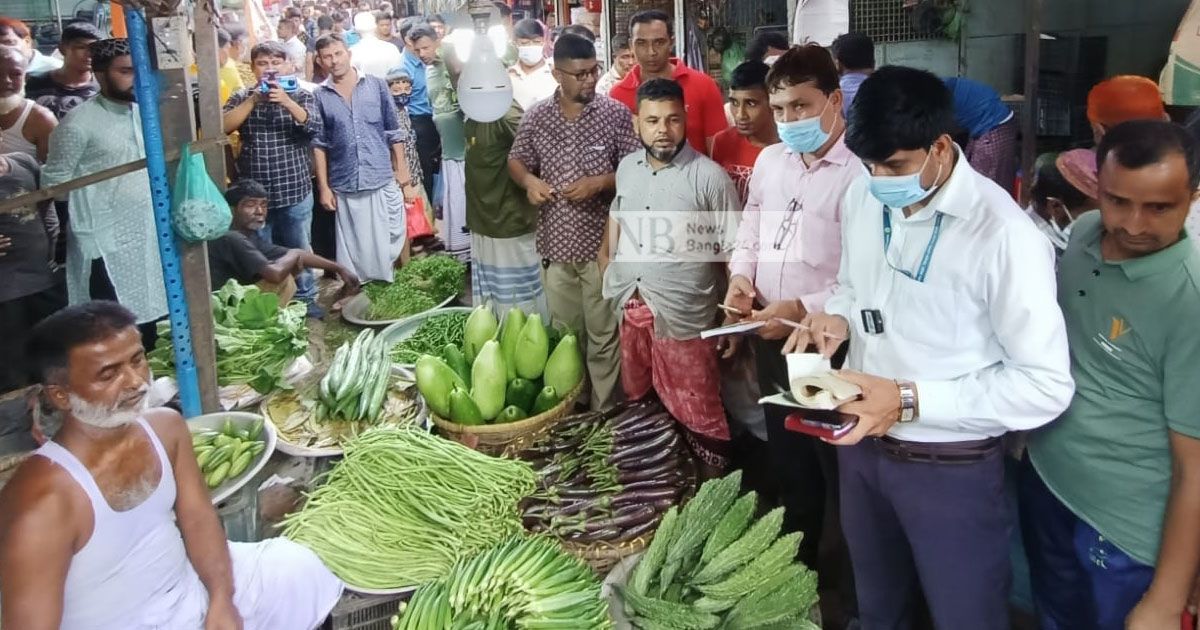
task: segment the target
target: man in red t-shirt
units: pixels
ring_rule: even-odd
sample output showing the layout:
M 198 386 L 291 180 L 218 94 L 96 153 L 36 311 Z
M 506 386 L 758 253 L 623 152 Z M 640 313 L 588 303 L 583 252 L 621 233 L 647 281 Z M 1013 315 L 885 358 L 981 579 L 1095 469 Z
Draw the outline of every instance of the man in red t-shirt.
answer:
M 687 140 L 695 150 L 709 155 L 712 137 L 727 126 L 724 110 L 724 100 L 720 89 L 714 80 L 705 73 L 689 68 L 679 59 L 671 56 L 675 44 L 674 29 L 670 16 L 659 10 L 646 10 L 633 15 L 630 20 L 630 34 L 634 54 L 638 63 L 623 79 L 613 87 L 609 95 L 636 113 L 636 91 L 643 81 L 655 78 L 671 79 L 683 86 L 687 119 Z
M 744 206 L 747 198 L 749 181 L 756 161 L 763 148 L 779 142 L 778 134 L 772 111 L 769 105 L 765 80 L 770 67 L 761 61 L 754 60 L 741 63 L 730 75 L 730 102 L 734 125 L 716 134 L 713 139 L 711 157 L 727 171 L 737 187 Z

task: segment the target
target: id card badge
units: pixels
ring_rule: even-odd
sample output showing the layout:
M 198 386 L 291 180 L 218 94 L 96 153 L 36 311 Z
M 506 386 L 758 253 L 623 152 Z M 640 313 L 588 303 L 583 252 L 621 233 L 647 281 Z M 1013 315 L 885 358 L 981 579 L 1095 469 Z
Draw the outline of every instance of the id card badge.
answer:
M 868 334 L 876 335 L 883 334 L 884 328 L 883 318 L 880 310 L 876 309 L 864 309 L 860 311 L 864 331 Z

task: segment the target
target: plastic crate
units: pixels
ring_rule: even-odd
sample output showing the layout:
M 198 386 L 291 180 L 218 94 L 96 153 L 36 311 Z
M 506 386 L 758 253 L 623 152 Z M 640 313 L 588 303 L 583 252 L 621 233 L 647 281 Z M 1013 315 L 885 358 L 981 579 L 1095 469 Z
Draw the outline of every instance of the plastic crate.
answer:
M 331 630 L 392 630 L 391 618 L 397 614 L 399 605 L 408 595 L 367 596 L 347 591 L 330 614 L 331 625 L 327 626 Z

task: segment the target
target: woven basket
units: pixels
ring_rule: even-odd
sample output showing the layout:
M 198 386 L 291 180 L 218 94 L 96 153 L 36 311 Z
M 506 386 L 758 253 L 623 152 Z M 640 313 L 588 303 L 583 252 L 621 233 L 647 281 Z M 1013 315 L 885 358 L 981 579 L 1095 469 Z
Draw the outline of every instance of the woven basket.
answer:
M 430 413 L 430 418 L 440 434 L 447 438 L 489 455 L 500 455 L 508 445 L 524 437 L 540 434 L 568 415 L 583 390 L 584 384 L 582 380 L 557 406 L 541 414 L 512 423 L 472 426 L 455 423 Z

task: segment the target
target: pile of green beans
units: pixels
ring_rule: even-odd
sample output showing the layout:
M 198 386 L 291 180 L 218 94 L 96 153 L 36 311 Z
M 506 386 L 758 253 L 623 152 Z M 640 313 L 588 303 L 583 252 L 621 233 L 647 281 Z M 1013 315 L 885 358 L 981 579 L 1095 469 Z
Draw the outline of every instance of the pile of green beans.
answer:
M 461 348 L 464 343 L 465 324 L 469 313 L 452 312 L 427 318 L 420 325 L 413 334 L 394 345 L 391 354 L 394 362 L 404 364 L 414 364 L 422 355 L 429 354 L 437 356 L 448 343 Z
M 313 550 L 340 579 L 353 586 L 376 589 L 389 589 L 415 585 L 440 578 L 458 561 L 523 530 L 517 504 L 536 487 L 531 466 L 515 460 L 493 458 L 415 428 L 382 427 L 370 430 L 345 444 L 345 458 L 331 470 L 324 484 L 311 493 L 304 508 L 284 519 L 284 536 Z

